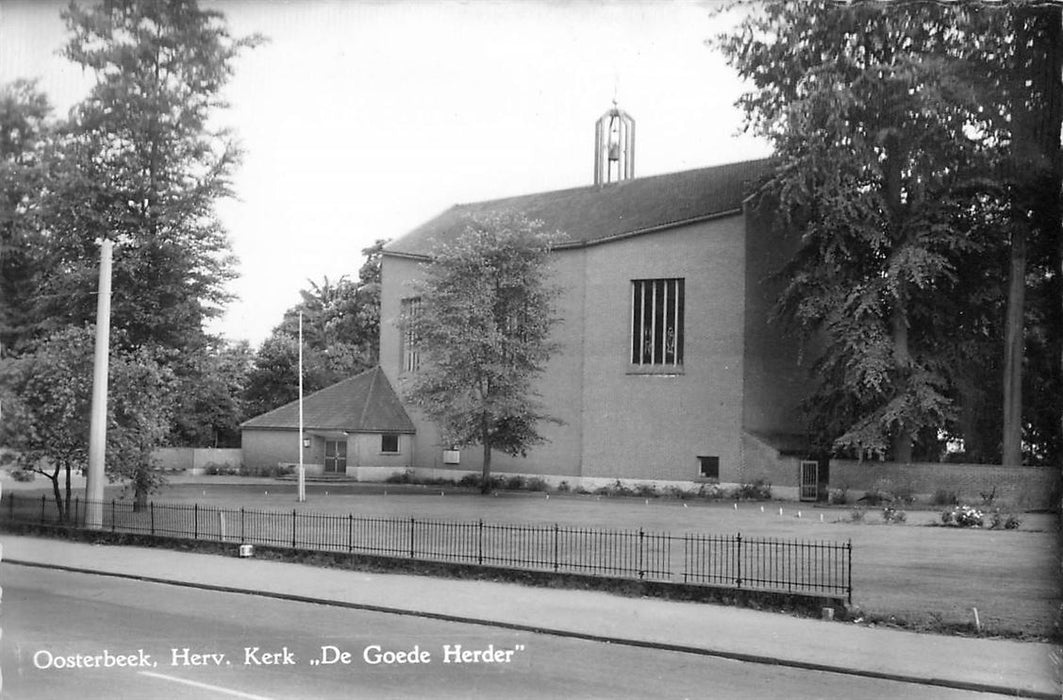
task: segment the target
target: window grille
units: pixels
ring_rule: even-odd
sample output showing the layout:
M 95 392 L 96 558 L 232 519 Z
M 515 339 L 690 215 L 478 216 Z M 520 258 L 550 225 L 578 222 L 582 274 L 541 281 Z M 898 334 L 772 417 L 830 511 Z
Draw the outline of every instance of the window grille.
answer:
M 643 366 L 648 365 L 677 367 L 683 365 L 684 315 L 684 280 L 679 278 L 665 279 L 633 280 L 632 289 L 631 360 L 634 365 Z

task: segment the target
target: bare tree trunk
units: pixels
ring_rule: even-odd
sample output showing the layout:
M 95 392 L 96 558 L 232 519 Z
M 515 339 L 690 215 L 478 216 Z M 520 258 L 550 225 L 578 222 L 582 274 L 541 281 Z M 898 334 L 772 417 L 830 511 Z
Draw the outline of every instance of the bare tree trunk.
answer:
M 492 450 L 490 442 L 489 428 L 486 416 L 483 416 L 481 426 L 481 436 L 483 448 L 482 477 L 481 492 L 485 494 L 491 492 L 491 462 Z
M 1002 464 L 1010 466 L 1022 464 L 1022 370 L 1024 351 L 1024 321 L 1026 254 L 1026 241 L 1027 235 L 1025 227 L 1020 223 L 1012 235 L 1008 296 L 1005 327 L 1004 369 L 1003 382 L 1003 423 Z
M 905 242 L 900 234 L 903 214 L 902 199 L 902 173 L 905 149 L 898 136 L 895 132 L 886 137 L 885 189 L 884 196 L 889 209 L 895 248 L 900 248 Z M 897 279 L 897 289 L 890 318 L 890 327 L 896 376 L 897 391 L 906 391 L 911 362 L 909 342 L 907 306 L 908 301 L 904 281 Z M 902 422 L 895 429 L 892 439 L 893 461 L 910 464 L 912 457 L 912 427 Z
M 59 480 L 60 465 L 56 465 L 52 474 L 43 474 L 52 481 L 53 495 L 55 500 L 59 523 L 65 522 L 65 514 L 63 508 L 63 498 Z
M 1027 25 L 1034 20 L 1036 8 L 1025 8 L 1014 11 L 1015 51 L 1014 95 L 1011 100 L 1012 120 L 1012 228 L 1010 247 L 1009 279 L 1004 338 L 1002 454 L 1001 463 L 1005 465 L 1020 465 L 1022 461 L 1022 374 L 1024 354 L 1024 323 L 1028 228 L 1031 224 L 1027 211 L 1032 195 L 1030 188 L 1039 155 L 1036 120 L 1028 101 L 1027 91 L 1017 89 L 1029 78 L 1035 78 L 1036 50 L 1029 45 L 1037 30 Z

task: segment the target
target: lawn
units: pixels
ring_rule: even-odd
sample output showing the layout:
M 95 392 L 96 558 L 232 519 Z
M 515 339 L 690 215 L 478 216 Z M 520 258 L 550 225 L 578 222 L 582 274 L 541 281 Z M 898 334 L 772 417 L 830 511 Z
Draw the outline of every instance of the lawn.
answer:
M 974 608 L 985 632 L 1045 638 L 1052 634 L 1061 602 L 1058 516 L 1050 514 L 1022 514 L 1023 522 L 1017 531 L 942 528 L 938 510 L 910 510 L 904 524 L 884 524 L 877 510 L 870 509 L 862 522 L 851 522 L 851 508 L 824 508 L 789 502 L 725 502 L 526 492 L 503 492 L 485 497 L 462 489 L 403 485 L 307 485 L 307 501 L 298 504 L 294 482 L 210 483 L 199 484 L 173 484 L 154 497 L 157 502 L 276 511 L 445 520 L 522 524 L 543 524 L 606 529 L 643 529 L 649 532 L 724 534 L 815 541 L 853 541 L 853 602 L 865 615 L 880 621 L 894 617 L 900 625 L 920 629 L 957 628 L 974 621 Z

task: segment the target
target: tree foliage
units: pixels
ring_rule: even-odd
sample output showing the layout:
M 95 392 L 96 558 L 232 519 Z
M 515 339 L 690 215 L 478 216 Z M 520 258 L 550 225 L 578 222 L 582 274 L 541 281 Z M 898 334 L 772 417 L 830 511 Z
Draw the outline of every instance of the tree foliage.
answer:
M 814 367 L 817 389 L 807 402 L 812 429 L 824 447 L 910 460 L 913 443 L 921 456 L 936 456 L 938 437 L 984 421 L 970 414 L 986 407 L 978 393 L 988 365 L 999 366 L 1001 314 L 1009 302 L 1003 291 L 1011 233 L 1026 224 L 1014 218 L 1015 183 L 1013 118 L 1018 115 L 1014 25 L 1002 21 L 1010 10 L 981 5 L 912 3 L 888 7 L 879 3 L 840 4 L 823 0 L 783 0 L 756 5 L 734 31 L 715 42 L 731 64 L 754 87 L 740 99 L 748 129 L 770 140 L 775 150 L 774 170 L 759 195 L 775 212 L 780 233 L 795 237 L 797 251 L 783 274 L 786 284 L 777 308 L 778 316 L 818 351 Z
M 220 313 L 229 296 L 225 285 L 235 274 L 228 241 L 214 210 L 217 200 L 231 195 L 231 179 L 241 153 L 233 134 L 217 125 L 226 105 L 221 92 L 232 75 L 237 55 L 261 42 L 260 37 L 232 38 L 220 12 L 200 9 L 194 0 L 112 0 L 86 8 L 73 3 L 61 13 L 70 35 L 62 54 L 95 78 L 95 84 L 64 120 L 51 123 L 48 103 L 31 82 L 17 81 L 0 93 L 0 265 L 2 269 L 0 305 L 0 352 L 5 355 L 33 352 L 37 341 L 63 330 L 95 322 L 100 238 L 110 238 L 115 244 L 112 284 L 111 324 L 119 351 L 146 352 L 172 370 L 181 382 L 181 410 L 175 414 L 169 440 L 198 447 L 235 442 L 243 415 L 242 396 L 248 350 L 224 345 L 206 334 L 204 321 Z
M 359 272 L 359 279 L 356 283 L 345 276 L 334 282 L 325 277 L 321 284 L 308 280 L 310 287 L 300 291 L 301 302 L 285 312 L 283 319 L 255 354 L 254 365 L 248 377 L 246 392 L 248 416 L 258 415 L 298 398 L 298 356 L 299 314 L 303 315 L 303 368 L 304 392 L 313 392 L 374 366 L 378 359 L 380 304 L 380 259 L 385 240 L 378 240 L 361 252 L 367 257 Z
M 72 3 L 63 13 L 70 36 L 63 54 L 96 77 L 95 85 L 59 130 L 61 150 L 54 158 L 47 182 L 46 223 L 49 274 L 41 282 L 36 313 L 54 328 L 93 321 L 98 238 L 110 237 L 115 243 L 111 324 L 130 348 L 150 344 L 186 351 L 205 344 L 204 320 L 218 314 L 229 297 L 224 285 L 234 275 L 229 243 L 213 209 L 216 200 L 230 195 L 231 176 L 240 154 L 231 133 L 213 125 L 216 112 L 225 106 L 220 93 L 233 71 L 233 62 L 240 51 L 257 43 L 258 38 L 232 39 L 219 12 L 199 9 L 192 0 L 114 0 L 86 10 Z
M 438 246 L 425 266 L 419 313 L 402 321 L 410 325 L 425 361 L 406 389 L 406 397 L 436 422 L 446 443 L 456 446 L 481 445 L 483 449 L 483 486 L 489 486 L 492 449 L 517 457 L 543 440 L 538 425 L 550 419 L 534 394 L 534 384 L 556 347 L 549 334 L 557 319 L 553 304 L 558 291 L 549 283 L 547 265 L 553 236 L 542 232 L 542 224 L 519 213 L 498 213 L 468 218 L 461 233 L 451 242 Z
M 91 327 L 62 329 L 42 340 L 33 352 L 0 361 L 0 382 L 5 417 L 0 429 L 4 444 L 18 452 L 19 466 L 46 476 L 52 483 L 53 493 L 61 520 L 70 518 L 71 473 L 86 468 L 88 460 L 94 355 L 94 332 Z M 143 348 L 115 352 L 110 357 L 105 471 L 110 479 L 126 482 L 140 502 L 161 482 L 151 466 L 151 452 L 162 443 L 170 427 L 175 389 L 175 377 L 149 350 Z M 59 485 L 63 477 L 65 490 Z
M 39 278 L 47 270 L 42 262 L 40 208 L 52 127 L 50 123 L 51 107 L 46 97 L 32 81 L 19 80 L 0 88 L 0 356 L 18 352 L 25 339 L 33 335 L 37 323 L 34 308 Z
M 190 447 L 212 447 L 231 448 L 240 446 L 240 424 L 248 415 L 244 394 L 255 357 L 247 341 L 231 342 L 217 341 L 202 349 L 194 351 L 171 360 L 170 364 L 179 378 L 178 404 L 169 440 L 172 444 Z

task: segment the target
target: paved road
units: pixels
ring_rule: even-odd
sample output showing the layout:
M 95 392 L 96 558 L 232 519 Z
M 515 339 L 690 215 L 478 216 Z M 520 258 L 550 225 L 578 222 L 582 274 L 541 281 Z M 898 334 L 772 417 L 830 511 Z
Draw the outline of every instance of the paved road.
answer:
M 822 698 L 847 697 L 968 698 L 996 696 L 622 645 L 614 645 L 473 625 L 133 581 L 91 575 L 3 565 L 2 697 L 17 700 L 28 698 L 446 698 L 450 697 L 581 698 Z M 415 652 L 418 663 L 369 663 L 389 652 Z M 489 661 L 476 651 L 492 650 Z

